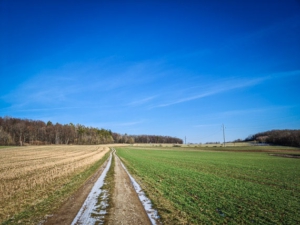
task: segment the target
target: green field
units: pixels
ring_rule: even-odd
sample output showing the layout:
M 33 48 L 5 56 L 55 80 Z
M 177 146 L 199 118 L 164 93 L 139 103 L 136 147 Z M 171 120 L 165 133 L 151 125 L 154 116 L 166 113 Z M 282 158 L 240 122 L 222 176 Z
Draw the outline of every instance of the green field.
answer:
M 300 224 L 300 163 L 299 159 L 270 156 L 271 147 L 235 148 L 228 149 L 218 148 L 223 151 L 215 151 L 211 148 L 155 148 L 130 147 L 126 148 L 117 148 L 117 152 L 131 173 L 136 178 L 153 202 L 161 217 L 163 224 Z M 291 148 L 286 151 L 298 155 L 300 150 Z M 275 153 L 281 153 L 287 148 L 273 148 Z M 248 151 L 259 151 L 257 152 L 246 152 Z

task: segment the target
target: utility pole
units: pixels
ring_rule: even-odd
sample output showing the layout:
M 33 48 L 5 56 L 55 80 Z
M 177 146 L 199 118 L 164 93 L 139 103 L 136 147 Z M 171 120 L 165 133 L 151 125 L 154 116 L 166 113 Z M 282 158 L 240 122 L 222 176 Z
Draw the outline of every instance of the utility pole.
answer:
M 186 135 L 185 137 L 185 146 L 186 144 Z
M 225 144 L 225 131 L 224 124 L 222 124 L 223 128 L 223 139 L 224 147 L 226 147 Z

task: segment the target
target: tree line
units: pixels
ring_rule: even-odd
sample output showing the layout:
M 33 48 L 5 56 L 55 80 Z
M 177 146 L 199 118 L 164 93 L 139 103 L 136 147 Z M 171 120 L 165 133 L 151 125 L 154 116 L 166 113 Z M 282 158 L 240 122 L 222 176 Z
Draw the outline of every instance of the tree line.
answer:
M 287 130 L 273 130 L 259 133 L 252 135 L 245 139 L 245 141 L 256 141 L 260 143 L 265 143 L 277 145 L 288 146 L 296 147 L 300 147 L 300 130 L 291 130 L 285 129 Z
M 104 144 L 113 142 L 112 133 L 110 130 L 100 129 L 92 127 L 86 127 L 80 124 L 75 125 L 71 123 L 63 125 L 59 123 L 53 124 L 50 120 L 46 123 L 42 121 L 37 120 L 21 119 L 8 117 L 0 118 L 0 145 L 22 145 L 29 144 L 33 145 L 52 144 Z
M 127 143 L 131 144 L 136 143 L 167 143 L 182 144 L 183 142 L 183 140 L 179 138 L 167 136 L 155 135 L 130 135 L 124 134 L 124 135 L 116 133 L 112 133 L 113 137 L 115 143 Z
M 97 144 L 120 143 L 131 143 L 129 144 L 138 143 L 182 143 L 181 139 L 166 136 L 146 135 L 132 135 L 113 133 L 112 131 L 101 128 L 89 127 L 79 124 L 74 125 L 73 123 L 65 124 L 64 125 L 59 123 L 54 124 L 49 120 L 46 124 L 45 121 L 14 118 L 10 117 L 0 117 L 0 145 L 36 145 L 59 144 Z

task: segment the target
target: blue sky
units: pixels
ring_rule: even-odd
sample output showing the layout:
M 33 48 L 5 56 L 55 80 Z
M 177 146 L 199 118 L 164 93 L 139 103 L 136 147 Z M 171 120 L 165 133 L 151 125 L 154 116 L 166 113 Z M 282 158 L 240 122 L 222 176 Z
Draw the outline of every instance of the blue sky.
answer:
M 263 0 L 259 1 L 126 1 L 46 1 L 20 1 L 0 0 L 0 75 L 0 116 L 6 116 L 56 122 L 64 124 L 70 122 L 108 129 L 118 133 L 171 135 L 195 143 L 211 141 L 222 141 L 222 123 L 226 128 L 226 137 L 228 141 L 246 137 L 254 133 L 274 129 L 300 129 L 300 2 L 296 0 L 276 1 Z

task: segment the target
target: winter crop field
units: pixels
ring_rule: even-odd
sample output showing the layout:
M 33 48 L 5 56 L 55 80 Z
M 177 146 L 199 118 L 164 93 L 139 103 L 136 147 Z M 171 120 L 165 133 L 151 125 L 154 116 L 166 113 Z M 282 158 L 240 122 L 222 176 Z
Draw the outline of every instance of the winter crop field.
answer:
M 54 209 L 59 205 L 90 176 L 95 172 L 108 156 L 109 148 L 104 146 L 69 146 L 64 145 L 60 146 L 39 146 L 17 147 L 4 147 L 0 148 L 0 224 L 37 224 L 39 219 L 47 214 L 51 214 Z
M 138 147 L 117 148 L 117 153 L 132 174 L 140 184 L 160 214 L 163 224 L 282 224 L 300 224 L 299 208 L 300 202 L 300 172 L 299 149 L 281 147 L 261 146 L 257 147 L 208 148 L 198 148 Z M 285 156 L 296 156 L 291 159 Z M 278 157 L 279 154 L 286 157 Z

